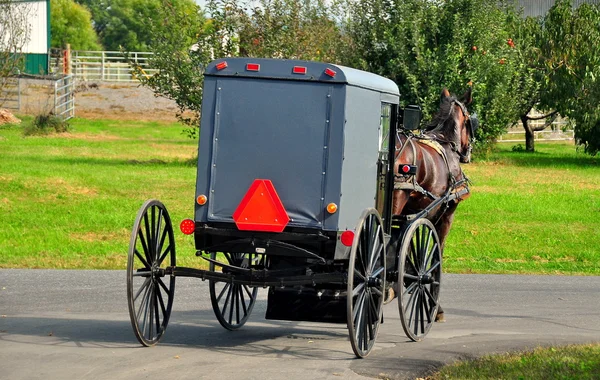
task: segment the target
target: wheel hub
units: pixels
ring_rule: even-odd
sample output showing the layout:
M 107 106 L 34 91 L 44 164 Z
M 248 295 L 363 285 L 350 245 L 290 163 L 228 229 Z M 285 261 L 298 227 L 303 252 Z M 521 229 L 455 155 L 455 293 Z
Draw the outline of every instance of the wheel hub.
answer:
M 366 286 L 369 288 L 376 287 L 380 287 L 382 283 L 381 279 L 376 277 L 369 277 L 366 282 Z

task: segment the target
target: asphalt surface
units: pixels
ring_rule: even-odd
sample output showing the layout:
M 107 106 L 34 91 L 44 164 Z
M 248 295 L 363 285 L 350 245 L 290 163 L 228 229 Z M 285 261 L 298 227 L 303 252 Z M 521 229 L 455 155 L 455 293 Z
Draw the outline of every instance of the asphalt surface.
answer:
M 355 359 L 349 342 L 345 325 L 270 321 L 265 320 L 266 290 L 259 291 L 259 300 L 247 325 L 237 332 L 226 331 L 217 322 L 210 305 L 208 284 L 197 279 L 177 278 L 174 309 L 165 337 L 155 348 L 141 348 L 131 330 L 126 301 L 125 271 L 0 270 L 0 379 L 120 379 L 143 378 L 196 379 L 302 379 L 356 379 L 375 378 L 412 379 L 423 376 L 445 363 L 492 353 L 550 345 L 600 342 L 600 277 L 465 275 L 444 275 L 441 295 L 448 322 L 434 325 L 426 340 L 418 343 L 410 342 L 405 336 L 400 323 L 396 301 L 385 307 L 383 324 L 374 350 L 367 359 Z

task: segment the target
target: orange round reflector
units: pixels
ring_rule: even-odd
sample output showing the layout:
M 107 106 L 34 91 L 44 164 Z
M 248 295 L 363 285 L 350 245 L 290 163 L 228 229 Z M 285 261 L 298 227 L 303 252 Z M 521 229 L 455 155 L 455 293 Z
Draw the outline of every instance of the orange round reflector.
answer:
M 354 238 L 355 235 L 353 231 L 347 230 L 341 234 L 340 239 L 342 244 L 349 247 L 352 246 L 352 245 Z
M 197 197 L 197 203 L 200 205 L 205 205 L 207 202 L 207 198 L 206 196 L 202 194 Z
M 180 224 L 180 228 L 181 232 L 187 235 L 190 235 L 194 233 L 195 229 L 195 223 L 193 220 L 189 219 L 184 219 Z
M 329 203 L 326 208 L 328 213 L 332 214 L 336 212 L 338 208 L 338 206 L 334 203 Z

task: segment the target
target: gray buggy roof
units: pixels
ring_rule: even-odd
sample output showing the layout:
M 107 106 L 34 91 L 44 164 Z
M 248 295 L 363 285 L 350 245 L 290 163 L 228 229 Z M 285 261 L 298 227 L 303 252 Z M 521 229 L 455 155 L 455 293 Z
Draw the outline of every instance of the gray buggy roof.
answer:
M 397 85 L 391 80 L 375 74 L 343 66 L 319 62 L 297 60 L 252 58 L 236 58 L 230 57 L 213 61 L 206 68 L 204 75 L 209 76 L 243 77 L 254 78 L 264 78 L 340 83 L 371 90 L 391 95 L 392 103 L 398 103 L 399 91 Z M 291 69 L 295 66 L 306 67 L 306 75 L 294 74 Z M 247 71 L 247 64 L 256 64 L 260 65 L 259 71 Z M 331 77 L 325 74 L 326 68 L 335 71 L 335 76 Z M 219 70 L 216 65 L 226 61 L 226 67 Z

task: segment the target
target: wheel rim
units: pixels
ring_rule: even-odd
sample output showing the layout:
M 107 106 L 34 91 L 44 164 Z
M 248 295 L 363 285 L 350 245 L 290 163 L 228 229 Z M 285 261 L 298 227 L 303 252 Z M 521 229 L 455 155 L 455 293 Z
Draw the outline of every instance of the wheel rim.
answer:
M 383 226 L 379 215 L 375 209 L 367 209 L 363 213 L 357 226 L 356 232 L 350 254 L 348 269 L 347 298 L 347 320 L 351 345 L 356 356 L 360 358 L 368 356 L 374 345 L 382 316 L 382 309 L 385 285 L 385 250 Z
M 255 304 L 257 296 L 258 288 L 246 285 L 209 280 L 210 296 L 213 310 L 220 324 L 225 328 L 229 330 L 236 330 L 243 326 L 247 321 Z M 216 253 L 211 253 L 211 259 L 221 261 L 226 264 L 244 268 L 248 268 L 253 259 L 253 255 L 241 253 L 223 253 L 219 259 Z M 210 264 L 210 270 L 215 271 L 217 265 L 212 262 Z M 226 272 L 227 268 L 222 270 Z
M 430 221 L 426 219 L 419 219 L 410 225 L 405 233 L 401 247 L 399 265 L 399 277 L 398 282 L 400 289 L 398 297 L 400 315 L 404 331 L 409 338 L 414 341 L 420 341 L 427 335 L 434 321 L 439 304 L 442 268 L 442 254 L 438 235 Z
M 167 271 L 167 267 L 174 267 L 176 263 L 175 241 L 171 222 L 168 212 L 161 202 L 154 200 L 149 200 L 141 207 L 135 220 L 129 247 L 127 271 L 127 292 L 130 318 L 135 335 L 139 342 L 146 346 L 154 345 L 162 338 L 167 326 L 172 308 L 175 284 L 175 277 Z

